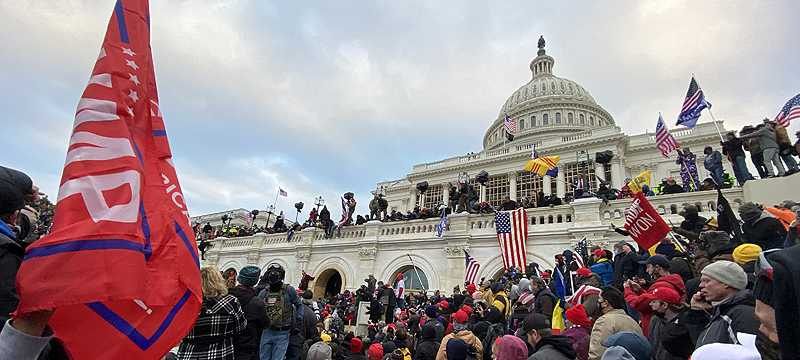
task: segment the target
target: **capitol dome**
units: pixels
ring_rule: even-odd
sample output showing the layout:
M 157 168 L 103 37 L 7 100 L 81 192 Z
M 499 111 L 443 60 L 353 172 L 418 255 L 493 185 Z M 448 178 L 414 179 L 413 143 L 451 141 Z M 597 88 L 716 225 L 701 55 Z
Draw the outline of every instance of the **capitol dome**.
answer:
M 514 141 L 520 140 L 529 143 L 548 138 L 614 125 L 614 120 L 608 112 L 596 103 L 594 99 L 586 89 L 574 81 L 553 75 L 554 59 L 545 52 L 544 39 L 540 37 L 538 54 L 529 65 L 533 78 L 510 95 L 503 105 L 497 117 L 484 135 L 484 148 L 489 149 L 500 147 L 506 143 L 503 128 L 503 121 L 506 115 L 516 122 L 517 130 Z

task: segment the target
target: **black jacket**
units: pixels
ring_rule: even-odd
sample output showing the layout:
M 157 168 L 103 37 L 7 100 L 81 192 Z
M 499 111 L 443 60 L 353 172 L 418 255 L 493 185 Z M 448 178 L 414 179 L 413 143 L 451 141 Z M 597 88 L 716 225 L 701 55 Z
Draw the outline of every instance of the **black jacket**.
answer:
M 531 360 L 561 360 L 563 359 L 572 360 L 576 358 L 576 353 L 572 345 L 571 339 L 564 336 L 556 335 L 543 337 L 536 345 L 536 352 L 532 354 L 528 359 Z
M 709 314 L 701 310 L 688 310 L 686 325 L 691 334 L 699 334 L 694 340 L 697 349 L 703 345 L 714 343 L 732 343 L 729 327 L 733 330 L 734 334 L 739 332 L 751 334 L 758 334 L 759 322 L 754 313 L 755 300 L 749 290 L 741 290 L 732 297 L 713 308 L 713 313 Z
M 772 300 L 776 315 L 776 324 L 780 339 L 781 353 L 784 359 L 793 359 L 800 353 L 800 316 L 800 261 L 800 246 L 796 245 L 778 252 L 768 258 L 774 269 L 774 278 Z
M 723 149 L 723 153 L 731 158 L 734 158 L 740 156 L 745 156 L 743 148 L 743 141 L 739 138 L 734 138 L 731 140 L 729 140 L 722 143 Z
M 434 339 L 423 339 L 418 345 L 415 352 L 413 359 L 416 360 L 435 360 L 440 345 L 441 344 Z
M 234 341 L 235 355 L 237 360 L 253 360 L 258 358 L 258 351 L 260 339 L 260 332 L 253 331 L 248 320 L 248 324 L 244 331 L 236 335 Z M 252 287 L 241 285 L 237 285 L 236 287 L 229 289 L 229 294 L 236 297 L 245 312 L 245 316 L 247 319 L 247 307 L 256 293 Z
M 18 305 L 19 299 L 15 284 L 17 272 L 21 264 L 24 253 L 24 248 L 15 240 L 0 233 L 0 320 L 4 325 L 9 316 L 9 314 L 15 310 Z
M 753 243 L 758 245 L 765 251 L 771 249 L 782 248 L 787 234 L 785 229 L 779 220 L 768 215 L 764 215 L 758 219 L 752 224 L 748 222 L 742 223 L 742 229 L 744 240 L 749 243 Z
M 317 317 L 312 307 L 307 304 L 303 304 L 301 308 L 303 312 L 302 317 L 302 323 L 300 327 L 300 333 L 304 339 L 313 339 L 319 336 L 316 325 L 318 321 Z
M 395 290 L 390 287 L 385 287 L 380 291 L 379 296 L 379 298 L 382 302 L 387 296 L 388 298 L 388 307 L 393 308 L 396 306 L 396 297 L 394 291 Z
M 627 254 L 623 253 L 617 254 L 614 258 L 614 284 L 621 289 L 624 281 L 630 279 L 636 275 L 637 275 L 639 266 L 637 254 L 633 251 Z
M 694 345 L 684 324 L 686 320 L 686 310 L 675 316 L 673 319 L 667 320 L 663 317 L 658 315 L 651 316 L 648 338 L 652 348 L 652 354 L 651 359 L 656 360 L 686 360 L 688 356 L 682 356 L 678 354 L 674 354 L 669 351 L 675 348 L 682 349 L 694 349 Z

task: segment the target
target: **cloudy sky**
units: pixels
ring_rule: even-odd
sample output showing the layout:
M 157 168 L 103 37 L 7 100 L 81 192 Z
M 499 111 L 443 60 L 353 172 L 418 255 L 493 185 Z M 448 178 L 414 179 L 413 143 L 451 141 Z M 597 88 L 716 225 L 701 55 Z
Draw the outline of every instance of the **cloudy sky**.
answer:
M 310 204 L 320 193 L 333 204 L 342 192 L 355 191 L 362 213 L 376 182 L 404 177 L 415 164 L 480 150 L 483 133 L 510 94 L 530 79 L 528 64 L 535 55 L 539 34 L 546 36 L 548 53 L 556 59 L 555 74 L 580 82 L 628 134 L 653 129 L 659 111 L 674 120 L 685 94 L 690 74 L 694 72 L 714 107 L 714 114 L 732 129 L 775 115 L 782 104 L 800 91 L 800 51 L 796 45 L 798 1 L 576 1 L 564 6 L 554 2 L 510 1 L 355 1 L 171 0 L 151 1 L 152 41 L 160 99 L 181 181 L 192 215 L 234 208 L 262 208 L 273 201 L 278 185 L 288 191 L 289 197 L 278 202 L 287 211 L 296 200 Z M 1 164 L 26 170 L 52 199 L 57 191 L 76 103 L 90 75 L 114 2 L 110 0 L 0 0 L 0 98 L 4 132 Z

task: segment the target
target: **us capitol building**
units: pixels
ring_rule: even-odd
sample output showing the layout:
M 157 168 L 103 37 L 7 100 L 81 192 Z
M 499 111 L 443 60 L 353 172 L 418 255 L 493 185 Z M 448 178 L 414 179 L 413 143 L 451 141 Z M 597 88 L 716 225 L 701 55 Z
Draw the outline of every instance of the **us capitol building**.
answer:
M 417 165 L 403 178 L 378 183 L 377 187 L 385 196 L 391 210 L 405 212 L 417 206 L 432 208 L 449 200 L 449 185 L 466 173 L 472 183 L 481 170 L 491 174 L 485 186 L 475 185 L 480 191 L 480 199 L 497 207 L 507 196 L 512 199 L 533 198 L 540 191 L 563 198 L 570 190 L 574 178 L 580 174 L 606 179 L 614 188 L 621 189 L 625 180 L 645 170 L 652 170 L 654 182 L 669 176 L 681 177 L 674 158 L 664 158 L 656 147 L 654 133 L 627 135 L 616 124 L 614 119 L 582 85 L 554 74 L 555 59 L 545 52 L 544 43 L 541 39 L 537 55 L 530 63 L 531 77 L 507 99 L 485 132 L 482 151 Z M 275 261 L 287 268 L 287 282 L 298 285 L 302 270 L 317 278 L 310 284 L 316 295 L 358 288 L 370 273 L 381 281 L 393 280 L 395 273 L 406 273 L 406 289 L 449 290 L 464 282 L 465 249 L 481 264 L 478 278 L 495 276 L 503 267 L 492 215 L 462 213 L 449 215 L 449 228 L 441 239 L 433 233 L 439 218 L 392 222 L 371 221 L 367 224 L 342 228 L 340 236 L 327 239 L 321 229 L 307 228 L 287 240 L 287 234 L 257 234 L 249 237 L 217 238 L 206 256 L 206 264 L 216 264 L 221 270 L 240 269 L 248 264 L 264 268 Z M 555 256 L 585 237 L 593 243 L 607 246 L 622 239 L 609 225 L 623 226 L 623 212 L 631 200 L 616 200 L 604 205 L 599 199 L 580 199 L 561 206 L 527 209 L 530 224 L 527 251 L 528 260 L 552 269 Z M 706 217 L 715 215 L 717 195 L 713 190 L 651 197 L 651 203 L 669 221 L 679 225 L 681 217 L 676 214 L 684 204 L 697 204 Z M 673 130 L 672 134 L 682 146 L 691 148 L 697 156 L 701 179 L 708 176 L 702 166 L 702 148 L 708 145 L 719 150 L 719 137 L 713 123 L 705 122 L 692 129 Z M 539 155 L 558 155 L 561 159 L 557 177 L 541 176 L 522 171 L 523 164 L 530 158 L 533 145 Z M 746 187 L 723 190 L 735 210 L 747 198 L 749 182 Z M 504 140 L 503 120 L 507 113 L 517 124 L 516 138 L 510 142 Z M 218 224 L 222 212 L 193 218 L 196 222 Z M 614 156 L 608 164 L 595 162 L 595 154 L 610 150 Z M 426 193 L 419 194 L 415 185 L 424 181 L 430 184 Z M 643 114 L 641 121 L 656 124 L 654 114 Z M 732 173 L 729 162 L 724 161 L 728 173 Z

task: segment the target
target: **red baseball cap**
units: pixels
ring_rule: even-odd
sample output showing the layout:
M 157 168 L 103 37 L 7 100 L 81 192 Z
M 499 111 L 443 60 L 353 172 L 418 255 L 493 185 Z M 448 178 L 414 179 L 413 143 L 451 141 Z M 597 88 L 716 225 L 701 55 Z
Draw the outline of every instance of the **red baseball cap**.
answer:
M 602 249 L 597 249 L 593 251 L 593 255 L 597 256 L 598 257 L 605 257 L 606 254 L 604 250 Z
M 590 277 L 592 274 L 592 272 L 590 268 L 586 267 L 582 267 L 577 270 L 577 275 L 582 278 Z
M 451 317 L 452 321 L 456 323 L 462 324 L 466 324 L 468 320 L 469 316 L 466 312 L 462 310 L 457 310 Z
M 671 288 L 667 287 L 659 287 L 649 291 L 646 296 L 649 301 L 658 300 L 666 302 L 666 303 L 676 305 L 681 303 L 681 295 L 675 290 Z

